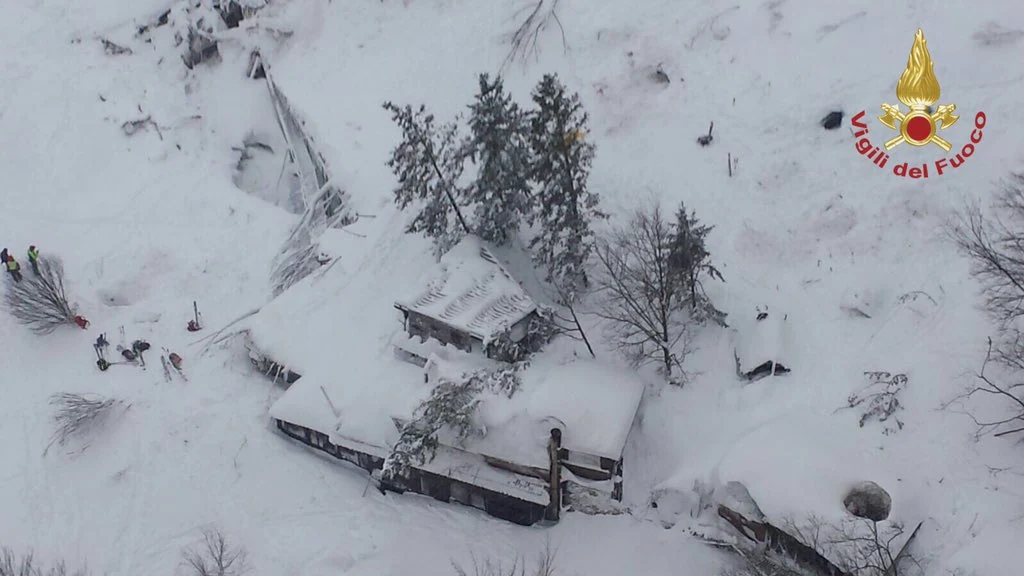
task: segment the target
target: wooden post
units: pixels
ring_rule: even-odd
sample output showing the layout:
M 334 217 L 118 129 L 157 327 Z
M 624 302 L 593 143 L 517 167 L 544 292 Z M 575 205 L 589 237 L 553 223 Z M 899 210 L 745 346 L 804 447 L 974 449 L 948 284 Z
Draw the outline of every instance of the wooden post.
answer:
M 731 153 L 727 153 L 728 167 L 728 172 L 730 179 L 732 176 L 732 164 Z
M 550 432 L 550 438 L 548 446 L 549 460 L 549 488 L 550 502 L 545 514 L 545 520 L 555 521 L 559 520 L 561 504 L 560 469 L 560 463 L 559 454 L 561 447 L 561 430 L 554 428 Z

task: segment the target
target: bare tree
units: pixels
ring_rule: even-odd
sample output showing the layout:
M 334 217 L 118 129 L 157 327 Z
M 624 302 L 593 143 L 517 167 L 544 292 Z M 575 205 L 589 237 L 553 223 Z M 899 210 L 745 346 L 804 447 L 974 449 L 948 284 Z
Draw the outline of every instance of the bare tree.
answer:
M 501 68 L 503 72 L 508 64 L 518 59 L 524 61 L 531 55 L 536 55 L 539 51 L 538 44 L 540 34 L 547 28 L 551 21 L 554 21 L 560 30 L 563 50 L 568 50 L 565 32 L 556 11 L 560 0 L 537 0 L 535 4 L 525 6 L 516 13 L 515 18 L 526 12 L 526 16 L 515 31 L 508 35 L 510 50 L 502 64 Z
M 55 443 L 64 447 L 72 437 L 81 437 L 95 430 L 104 424 L 114 408 L 120 407 L 126 410 L 131 405 L 126 405 L 120 400 L 94 395 L 87 395 L 71 393 L 60 393 L 52 396 L 50 400 L 50 405 L 56 408 L 53 418 L 56 425 L 56 430 L 44 453 Z
M 655 204 L 636 210 L 626 226 L 614 229 L 605 240 L 599 241 L 596 252 L 603 273 L 597 281 L 598 292 L 603 298 L 597 315 L 609 322 L 609 332 L 615 346 L 622 351 L 637 365 L 655 362 L 670 381 L 683 375 L 681 362 L 688 350 L 688 316 L 685 305 L 687 292 L 683 277 L 673 272 L 670 263 L 674 239 L 671 224 L 664 218 L 660 207 Z
M 533 568 L 527 573 L 527 564 L 521 557 L 517 556 L 513 559 L 511 564 L 504 564 L 499 560 L 491 558 L 479 559 L 473 554 L 472 559 L 472 573 L 458 564 L 452 563 L 456 576 L 528 576 L 555 576 L 555 566 L 557 551 L 551 548 L 550 542 L 546 542 L 544 550 L 539 553 Z
M 1024 173 L 1013 175 L 998 194 L 992 216 L 986 217 L 977 202 L 967 206 L 956 221 L 947 227 L 947 234 L 972 263 L 972 273 L 982 286 L 986 309 L 998 323 L 1003 334 L 1001 345 L 996 348 L 995 359 L 1017 369 L 1024 369 L 1024 342 L 1020 321 L 1024 316 Z
M 8 281 L 5 296 L 5 306 L 16 319 L 38 334 L 47 334 L 52 332 L 58 327 L 65 324 L 75 324 L 76 306 L 68 301 L 64 285 L 64 270 L 61 260 L 54 256 L 41 256 L 38 260 L 38 274 L 25 275 L 20 282 Z
M 84 568 L 70 573 L 63 561 L 47 569 L 37 564 L 34 555 L 30 553 L 18 558 L 10 548 L 4 547 L 0 552 L 0 576 L 88 576 Z
M 240 576 L 248 572 L 246 551 L 242 548 L 229 544 L 226 537 L 220 530 L 206 528 L 203 532 L 203 541 L 199 546 L 187 549 L 183 552 L 184 562 L 193 576 Z
M 977 378 L 980 383 L 972 387 L 947 405 L 968 399 L 976 395 L 989 395 L 1001 397 L 1008 402 L 1009 412 L 1006 416 L 990 420 L 982 420 L 968 413 L 979 427 L 979 434 L 993 433 L 998 436 L 1024 432 L 1024 382 L 1000 383 L 985 373 L 986 366 L 993 360 L 1015 372 L 1024 371 L 1024 174 L 1013 174 L 997 196 L 993 217 L 985 216 L 980 206 L 976 203 L 967 206 L 957 222 L 947 228 L 948 235 L 972 262 L 972 274 L 980 283 L 983 289 L 986 309 L 998 323 L 999 335 L 995 342 L 990 338 L 985 359 Z

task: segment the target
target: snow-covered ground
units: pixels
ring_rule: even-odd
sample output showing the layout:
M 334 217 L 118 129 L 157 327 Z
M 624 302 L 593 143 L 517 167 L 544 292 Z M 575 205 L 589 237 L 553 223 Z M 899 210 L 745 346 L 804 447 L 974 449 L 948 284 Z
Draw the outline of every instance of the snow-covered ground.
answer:
M 260 45 L 282 90 L 301 113 L 358 212 L 376 216 L 325 236 L 324 248 L 341 260 L 304 308 L 316 311 L 326 298 L 341 299 L 335 332 L 309 340 L 342 365 L 379 358 L 398 322 L 391 302 L 411 290 L 430 264 L 428 242 L 400 232 L 405 217 L 391 203 L 393 177 L 383 162 L 399 136 L 380 103 L 425 103 L 443 119 L 465 109 L 476 89 L 477 73 L 498 71 L 518 5 L 495 1 L 348 2 L 276 0 L 261 14 L 262 30 L 228 33 L 218 62 L 186 73 L 168 25 L 136 38 L 135 29 L 173 5 L 167 0 L 44 1 L 7 5 L 0 29 L 0 243 L 20 257 L 30 243 L 65 260 L 70 291 L 93 326 L 38 337 L 0 313 L 3 366 L 0 381 L 0 544 L 114 575 L 171 575 L 180 569 L 180 551 L 213 524 L 247 548 L 255 574 L 446 574 L 453 556 L 535 554 L 548 539 L 559 548 L 560 574 L 713 574 L 722 557 L 677 528 L 665 531 L 647 502 L 655 488 L 693 489 L 694 482 L 743 481 L 768 516 L 841 516 L 843 488 L 860 480 L 875 480 L 893 494 L 893 517 L 923 526 L 916 542 L 930 573 L 1016 574 L 1024 561 L 1024 477 L 1020 451 L 1008 438 L 975 440 L 970 419 L 939 407 L 972 381 L 991 331 L 966 264 L 937 232 L 964 200 L 989 197 L 997 180 L 1024 162 L 1020 123 L 1024 16 L 1015 1 L 846 3 L 562 0 L 558 9 L 566 40 L 555 25 L 540 35 L 538 56 L 508 69 L 505 83 L 522 103 L 543 72 L 557 72 L 589 110 L 597 153 L 591 184 L 612 214 L 621 214 L 639 196 L 654 194 L 670 209 L 683 199 L 714 229 L 709 248 L 728 282 L 710 286 L 715 303 L 735 318 L 751 316 L 759 305 L 786 315 L 786 375 L 744 384 L 735 375 L 731 333 L 708 329 L 688 362 L 694 376 L 684 389 L 651 387 L 627 447 L 625 492 L 633 515 L 595 517 L 570 512 L 556 528 L 523 528 L 415 495 L 380 495 L 359 471 L 318 456 L 273 431 L 266 411 L 281 391 L 253 373 L 237 340 L 201 352 L 200 338 L 268 300 L 270 263 L 297 217 L 234 186 L 231 174 L 246 134 L 274 129 L 264 82 L 245 78 L 250 48 Z M 983 139 L 965 165 L 939 178 L 910 181 L 876 168 L 856 152 L 848 117 L 839 131 L 823 131 L 816 122 L 835 106 L 852 115 L 864 108 L 875 144 L 889 138 L 875 118 L 893 93 L 917 27 L 924 28 L 945 102 L 956 102 L 962 120 L 942 134 L 957 146 L 969 140 L 975 110 L 988 115 Z M 63 390 L 121 397 L 132 406 L 86 448 L 44 451 L 52 433 L 48 397 Z M 865 370 L 907 374 L 902 431 L 886 436 L 874 422 L 860 429 L 856 410 L 834 411 L 866 383 Z M 144 336 L 153 344 L 147 370 L 119 365 L 97 372 L 90 343 L 102 330 L 117 345 L 123 325 L 127 341 Z M 183 355 L 189 381 L 164 381 L 157 357 L 163 347 Z M 936 159 L 937 149 L 900 146 L 889 162 Z M 161 128 L 124 135 L 121 125 L 148 116 Z M 197 335 L 184 331 L 197 299 L 207 328 Z M 132 50 L 132 55 L 105 55 L 100 35 Z M 714 144 L 703 149 L 694 142 L 714 120 Z M 984 44 L 977 34 L 1005 29 L 1002 43 Z M 282 340 L 304 330 L 280 318 Z M 659 63 L 672 81 L 664 85 L 649 79 Z M 277 39 L 268 29 L 292 31 Z

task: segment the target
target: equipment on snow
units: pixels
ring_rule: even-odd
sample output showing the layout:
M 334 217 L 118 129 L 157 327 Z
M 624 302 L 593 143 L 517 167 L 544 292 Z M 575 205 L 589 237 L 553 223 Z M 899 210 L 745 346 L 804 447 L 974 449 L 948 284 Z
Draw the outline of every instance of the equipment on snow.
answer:
M 187 326 L 187 330 L 191 332 L 195 332 L 202 329 L 200 322 L 200 315 L 199 315 L 196 301 L 193 302 L 194 315 L 194 319 L 189 321 Z
M 132 344 L 132 351 L 138 359 L 141 365 L 144 368 L 146 364 L 142 353 L 150 348 L 150 344 L 143 340 L 135 340 Z
M 96 363 L 100 371 L 106 371 L 109 367 L 111 364 L 103 358 L 99 358 Z
M 105 334 L 101 333 L 94 343 L 94 349 L 96 352 L 99 359 L 105 361 L 105 349 L 109 346 L 109 342 L 105 338 Z
M 73 319 L 76 325 L 83 329 L 87 329 L 89 322 L 87 319 L 80 315 L 76 315 Z
M 171 377 L 169 365 L 173 367 L 174 369 L 183 380 L 187 382 L 188 380 L 181 367 L 183 361 L 180 355 L 174 352 L 170 352 L 167 348 L 163 348 L 164 353 L 168 356 L 161 355 L 161 361 L 164 371 L 165 380 L 169 382 L 171 381 Z
M 131 362 L 135 362 L 138 355 L 130 349 L 124 348 L 119 347 L 121 354 L 127 361 Z

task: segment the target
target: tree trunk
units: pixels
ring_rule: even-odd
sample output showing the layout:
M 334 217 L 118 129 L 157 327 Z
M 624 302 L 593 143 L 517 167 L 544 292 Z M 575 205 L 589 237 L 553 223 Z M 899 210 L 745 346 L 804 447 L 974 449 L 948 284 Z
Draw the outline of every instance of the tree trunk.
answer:
M 460 223 L 467 234 L 472 234 L 472 233 L 461 212 L 451 192 L 451 186 L 447 181 L 438 166 L 437 161 L 433 154 L 431 152 L 430 157 L 431 164 L 437 176 L 444 186 L 446 195 L 454 210 Z

